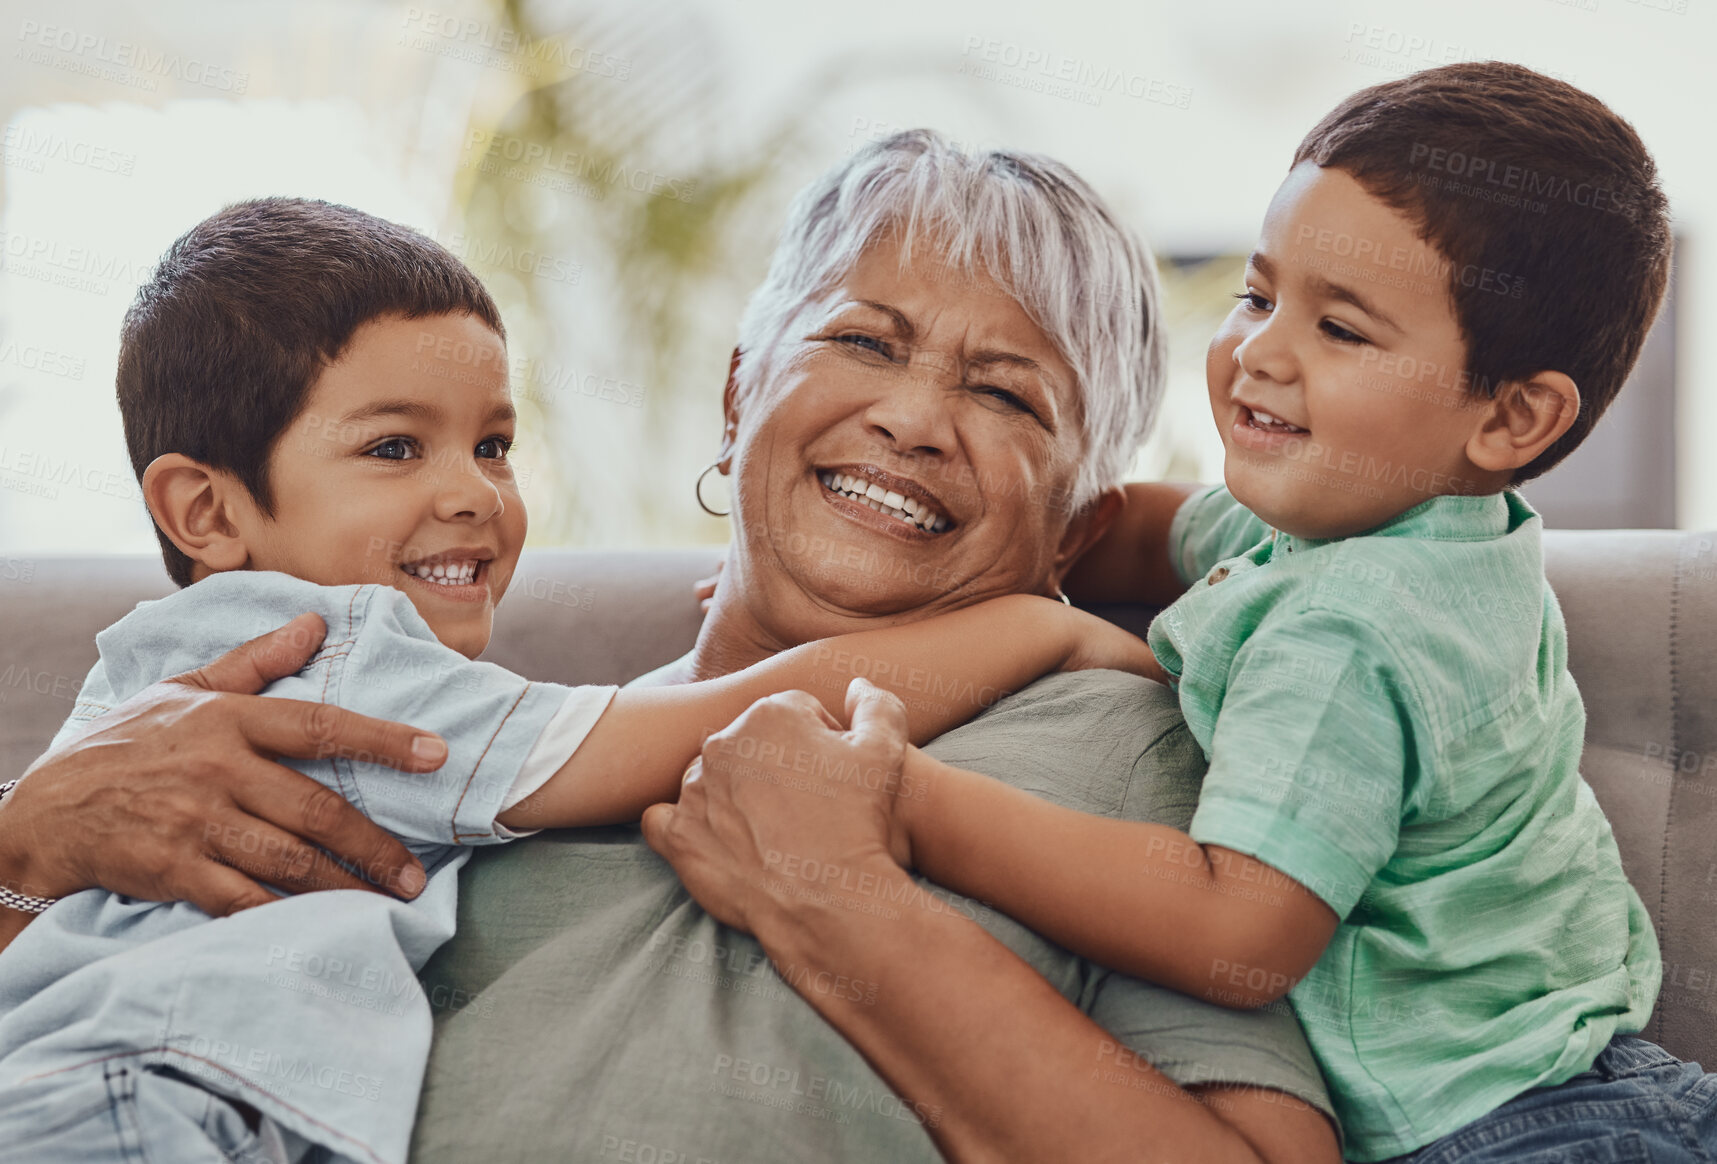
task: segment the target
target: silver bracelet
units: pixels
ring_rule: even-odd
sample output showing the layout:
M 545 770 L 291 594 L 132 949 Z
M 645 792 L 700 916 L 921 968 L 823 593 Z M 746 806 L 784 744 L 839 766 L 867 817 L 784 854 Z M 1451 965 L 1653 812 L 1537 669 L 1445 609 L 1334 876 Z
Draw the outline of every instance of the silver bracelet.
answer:
M 29 914 L 40 914 L 54 904 L 57 899 L 34 896 L 18 892 L 4 886 L 0 886 L 0 906 Z M 3 805 L 7 797 L 18 784 L 20 780 L 13 780 L 0 785 L 0 805 Z

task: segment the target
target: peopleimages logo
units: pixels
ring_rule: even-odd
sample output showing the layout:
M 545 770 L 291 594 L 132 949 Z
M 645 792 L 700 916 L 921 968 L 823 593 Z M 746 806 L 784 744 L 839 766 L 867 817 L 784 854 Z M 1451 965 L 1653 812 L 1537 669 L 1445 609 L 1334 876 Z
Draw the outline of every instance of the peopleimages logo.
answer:
M 514 28 L 471 17 L 411 7 L 401 20 L 408 46 L 496 66 L 512 60 L 519 72 L 535 72 L 547 67 L 624 81 L 630 77 L 634 63 L 630 58 L 598 52 L 557 37 L 537 37 L 521 34 Z M 452 51 L 463 47 L 467 52 Z
M 1190 107 L 1193 91 L 1192 86 L 1173 83 L 1141 73 L 979 35 L 965 37 L 961 72 L 979 78 L 1098 106 L 1104 94 L 1116 94 L 1184 110 Z
M 96 76 L 153 91 L 162 78 L 239 95 L 248 89 L 249 74 L 180 54 L 154 50 L 134 42 L 27 19 L 21 22 L 17 39 L 23 44 L 15 56 L 35 63 Z M 64 55 L 56 59 L 43 50 L 52 50 Z
M 469 264 L 511 271 L 549 281 L 575 286 L 582 280 L 583 264 L 577 260 L 548 253 L 526 246 L 477 238 L 460 231 L 437 232 L 432 237 L 457 257 Z
M 480 171 L 520 180 L 559 174 L 575 182 L 589 184 L 590 196 L 600 197 L 600 191 L 610 187 L 624 187 L 635 192 L 685 202 L 696 200 L 699 181 L 666 175 L 615 159 L 596 158 L 576 151 L 477 128 L 468 135 L 465 148 L 468 158 L 465 167 L 475 164 Z
M 1558 201 L 1632 218 L 1637 212 L 1630 192 L 1591 182 L 1543 172 L 1532 168 L 1419 142 L 1411 147 L 1408 164 L 1447 174 L 1460 180 L 1547 201 Z
M 1510 298 L 1521 298 L 1526 288 L 1525 278 L 1469 263 L 1457 268 L 1451 260 L 1427 251 L 1414 252 L 1400 245 L 1383 246 L 1378 240 L 1304 223 L 1298 229 L 1295 242 L 1300 251 L 1313 250 L 1317 255 L 1295 254 L 1294 262 L 1317 269 L 1329 268 L 1340 274 L 1358 275 L 1373 282 L 1423 291 L 1441 291 L 1449 282 Z M 1332 266 L 1328 256 L 1350 260 L 1350 267 Z M 1415 289 L 1413 278 L 1425 275 L 1433 282 Z
M 0 135 L 0 155 L 7 165 L 18 164 L 39 173 L 45 162 L 53 161 L 123 176 L 132 176 L 137 159 L 135 154 L 53 132 L 38 131 L 22 124 L 11 124 Z
M 779 1101 L 769 1104 L 824 1119 L 843 1113 L 839 1109 L 870 1112 L 884 1117 L 934 1129 L 941 1125 L 942 1106 L 917 1102 L 909 1104 L 891 1092 L 862 1085 L 849 1085 L 838 1079 L 802 1070 L 795 1066 L 777 1065 L 718 1052 L 712 1066 L 713 1082 L 732 1082 L 776 1093 Z M 748 1098 L 742 1093 L 732 1097 Z

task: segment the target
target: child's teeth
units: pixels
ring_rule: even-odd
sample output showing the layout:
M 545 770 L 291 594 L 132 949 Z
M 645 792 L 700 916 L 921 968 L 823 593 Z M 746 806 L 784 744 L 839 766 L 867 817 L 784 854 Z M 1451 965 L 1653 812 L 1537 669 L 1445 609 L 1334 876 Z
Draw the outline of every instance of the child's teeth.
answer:
M 421 564 L 411 564 L 402 566 L 406 571 L 423 580 L 446 586 L 468 585 L 474 582 L 479 563 L 473 562 L 451 564 L 439 563 L 433 565 Z

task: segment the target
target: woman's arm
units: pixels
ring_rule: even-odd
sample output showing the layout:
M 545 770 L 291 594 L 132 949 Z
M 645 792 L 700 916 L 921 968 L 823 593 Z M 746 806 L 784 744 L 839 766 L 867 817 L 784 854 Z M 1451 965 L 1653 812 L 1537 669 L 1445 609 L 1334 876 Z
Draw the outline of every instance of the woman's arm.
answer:
M 1319 1112 L 1279 1092 L 1212 1087 L 1197 1099 L 1139 1060 L 1053 990 L 1042 977 L 969 919 L 932 905 L 892 858 L 887 809 L 867 789 L 835 780 L 806 795 L 751 775 L 728 759 L 737 749 L 725 743 L 748 738 L 816 749 L 846 767 L 898 771 L 906 747 L 902 712 L 884 696 L 853 707 L 850 733 L 801 692 L 762 701 L 719 735 L 694 767 L 678 804 L 653 807 L 643 819 L 646 839 L 671 862 L 693 896 L 722 922 L 754 933 L 777 965 L 794 965 L 796 987 L 820 979 L 806 968 L 875 984 L 862 1002 L 839 997 L 842 991 L 800 991 L 908 1101 L 947 1158 L 958 1160 L 1336 1161 L 1334 1131 Z
M 864 869 L 875 878 L 877 900 L 901 902 L 890 914 L 871 914 L 824 902 L 762 913 L 756 935 L 774 962 L 876 984 L 873 1005 L 848 1000 L 838 991 L 805 991 L 804 996 L 921 1115 L 942 1152 L 951 1160 L 1252 1161 L 1271 1158 L 1269 1143 L 1293 1144 L 1298 1136 L 1254 1127 L 1258 1142 L 1145 1063 L 1063 998 L 1036 972 L 975 923 L 950 912 L 932 912 L 917 885 L 894 863 L 881 857 Z M 1333 1138 L 1321 1113 L 1299 1104 L 1295 1123 L 1309 1146 L 1325 1143 L 1324 1160 L 1335 1160 Z M 1241 1093 L 1234 1101 L 1245 1105 L 1254 1095 Z
M 255 695 L 270 681 L 299 670 L 318 649 L 326 629 L 319 618 L 307 614 L 193 672 L 157 683 L 94 722 L 85 733 L 38 759 L 0 809 L 0 884 L 32 896 L 57 897 L 95 886 L 146 900 L 185 900 L 218 917 L 276 899 L 261 882 L 289 890 L 383 887 L 400 897 L 414 897 L 424 884 L 423 869 L 404 847 L 329 788 L 273 760 L 277 756 L 313 759 L 345 754 L 412 772 L 431 772 L 445 760 L 446 746 L 437 736 L 332 707 Z M 0 907 L 0 950 L 27 925 L 32 915 Z M 322 849 L 363 870 L 363 878 L 345 870 Z

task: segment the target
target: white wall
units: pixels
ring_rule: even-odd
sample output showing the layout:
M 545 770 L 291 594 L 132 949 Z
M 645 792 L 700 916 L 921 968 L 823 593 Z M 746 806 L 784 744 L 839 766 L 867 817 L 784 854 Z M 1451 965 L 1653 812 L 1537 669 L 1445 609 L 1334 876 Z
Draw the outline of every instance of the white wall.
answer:
M 675 148 L 705 158 L 745 147 L 790 110 L 809 109 L 814 133 L 778 183 L 777 202 L 832 159 L 889 130 L 928 123 L 974 145 L 1004 144 L 1053 153 L 1084 173 L 1162 253 L 1243 251 L 1300 135 L 1343 94 L 1403 71 L 1457 59 L 1504 57 L 1555 73 L 1598 94 L 1636 125 L 1657 156 L 1681 234 L 1678 521 L 1686 527 L 1717 526 L 1717 461 L 1698 440 L 1717 426 L 1717 251 L 1717 172 L 1704 96 L 1717 29 L 1717 0 L 1304 0 L 1298 3 L 1087 0 L 1011 4 L 977 0 L 873 0 L 860 6 L 805 5 L 802 0 L 583 0 L 535 5 L 532 11 L 571 13 L 587 42 L 635 57 L 637 73 L 610 86 L 611 116 L 623 116 L 645 84 L 694 83 L 699 115 Z M 118 320 L 148 262 L 174 235 L 227 199 L 259 193 L 311 194 L 350 201 L 437 232 L 451 228 L 466 125 L 508 107 L 530 81 L 513 70 L 461 60 L 482 34 L 414 49 L 407 36 L 431 9 L 493 22 L 484 0 L 427 5 L 179 0 L 145 6 L 73 0 L 0 0 L 0 120 L 15 127 L 0 165 L 0 230 L 100 252 L 123 268 L 102 292 L 54 284 L 11 253 L 0 256 L 0 549 L 150 549 L 152 540 L 138 518 L 111 398 Z M 739 298 L 724 291 L 698 307 L 710 351 L 683 430 L 653 445 L 638 416 L 614 427 L 620 457 L 659 460 L 654 510 L 684 509 L 704 444 L 715 444 L 715 400 Z M 135 159 L 128 174 L 30 152 L 28 130 L 84 139 Z M 50 500 L 19 459 L 46 454 L 77 460 L 85 479 Z M 623 516 L 588 525 L 593 541 L 654 540 Z M 35 43 L 44 26 L 75 31 L 75 48 L 43 50 Z M 773 240 L 765 228 L 743 241 L 744 264 L 760 264 Z M 57 370 L 27 367 L 21 343 L 65 357 Z M 128 42 L 158 54 L 150 66 L 113 63 Z

